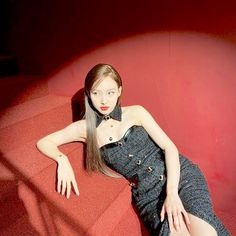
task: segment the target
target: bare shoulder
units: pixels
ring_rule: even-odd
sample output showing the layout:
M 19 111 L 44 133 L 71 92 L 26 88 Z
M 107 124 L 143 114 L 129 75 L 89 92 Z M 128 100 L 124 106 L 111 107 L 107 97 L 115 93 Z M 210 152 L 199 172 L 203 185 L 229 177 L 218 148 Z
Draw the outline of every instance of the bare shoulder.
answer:
M 130 105 L 132 106 L 128 106 L 122 107 L 122 114 L 123 112 L 124 116 L 129 117 L 136 120 L 136 123 L 141 125 L 141 121 L 143 116 L 148 113 L 146 109 L 141 105 Z
M 81 120 L 76 121 L 70 124 L 73 126 L 73 125 L 82 129 L 86 129 L 86 120 L 85 119 L 81 119 Z
M 132 105 L 128 106 L 123 106 L 122 109 L 123 112 L 129 112 L 138 111 L 142 109 L 144 109 L 144 107 L 140 105 Z
M 141 105 L 130 105 L 132 106 L 128 106 L 122 107 L 122 112 L 125 113 L 130 113 L 134 114 L 135 112 L 135 115 L 142 115 L 142 114 L 147 112 L 147 110 Z
M 136 105 L 132 106 L 126 107 L 127 110 L 130 115 L 136 117 L 136 122 L 145 128 L 145 129 L 152 139 L 163 149 L 165 149 L 169 147 L 176 147 L 175 145 L 167 135 L 158 124 L 154 118 L 151 114 L 147 109 L 140 105 Z

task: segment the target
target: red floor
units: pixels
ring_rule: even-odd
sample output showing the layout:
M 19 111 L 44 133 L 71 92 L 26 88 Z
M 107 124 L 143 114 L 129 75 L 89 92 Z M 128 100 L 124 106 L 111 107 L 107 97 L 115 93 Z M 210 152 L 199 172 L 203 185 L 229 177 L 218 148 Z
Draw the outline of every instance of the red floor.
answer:
M 79 198 L 74 195 L 68 200 L 56 193 L 55 185 L 56 163 L 39 153 L 35 146 L 37 140 L 47 134 L 62 128 L 72 121 L 71 98 L 82 86 L 85 73 L 98 59 L 109 62 L 117 67 L 124 81 L 123 105 L 138 104 L 144 105 L 153 115 L 161 126 L 175 143 L 181 152 L 200 165 L 208 181 L 214 205 L 216 212 L 231 232 L 236 236 L 236 222 L 233 216 L 236 210 L 234 203 L 236 199 L 235 184 L 235 156 L 236 152 L 234 139 L 236 128 L 234 120 L 235 94 L 235 68 L 231 60 L 224 60 L 224 55 L 231 59 L 235 57 L 228 45 L 197 36 L 173 35 L 172 56 L 166 54 L 169 45 L 166 40 L 166 35 L 149 35 L 148 44 L 143 44 L 144 36 L 111 44 L 81 58 L 51 77 L 46 79 L 38 77 L 21 75 L 16 77 L 0 79 L 2 108 L 0 119 L 0 148 L 2 156 L 0 163 L 0 190 L 1 196 L 0 235 L 85 235 L 94 236 L 107 235 L 118 236 L 122 235 L 145 236 L 147 233 L 131 205 L 130 191 L 128 183 L 123 179 L 118 180 L 97 174 L 90 176 L 84 171 L 82 154 L 84 149 L 81 143 L 74 143 L 60 147 L 69 157 L 75 172 L 80 192 Z M 208 60 L 203 61 L 202 53 L 208 53 Z M 120 49 L 126 51 L 126 57 L 119 53 Z M 110 55 L 110 50 L 114 51 L 115 58 Z M 188 47 L 197 49 L 190 53 Z M 183 42 L 188 38 L 188 46 Z M 158 56 L 154 56 L 154 52 L 158 52 Z M 205 44 L 199 43 L 204 39 Z M 221 52 L 221 56 L 216 57 Z

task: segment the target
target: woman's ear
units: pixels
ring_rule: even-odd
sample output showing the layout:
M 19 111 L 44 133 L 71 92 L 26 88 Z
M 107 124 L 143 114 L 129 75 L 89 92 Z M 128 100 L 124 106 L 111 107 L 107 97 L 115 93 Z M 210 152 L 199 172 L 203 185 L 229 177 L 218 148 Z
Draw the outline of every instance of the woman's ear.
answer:
M 122 86 L 120 86 L 118 90 L 119 94 L 120 97 L 122 90 Z

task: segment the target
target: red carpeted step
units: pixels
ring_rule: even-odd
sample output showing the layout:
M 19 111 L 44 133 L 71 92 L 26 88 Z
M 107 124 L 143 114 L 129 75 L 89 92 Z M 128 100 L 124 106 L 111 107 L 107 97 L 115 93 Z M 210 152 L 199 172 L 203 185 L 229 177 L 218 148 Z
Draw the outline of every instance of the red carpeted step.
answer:
M 54 161 L 41 154 L 36 147 L 36 141 L 38 140 L 33 140 L 20 147 L 7 152 L 1 154 L 0 165 L 0 179 L 6 179 L 11 180 L 17 178 L 15 172 L 17 171 L 12 170 L 12 166 L 18 171 L 23 174 L 27 179 L 30 178 L 41 171 L 45 168 L 52 164 Z M 62 152 L 69 156 L 72 151 L 74 150 L 77 152 L 78 156 L 82 156 L 82 144 L 76 143 L 72 143 L 59 147 Z
M 91 233 L 104 230 L 104 222 L 110 221 L 112 212 L 119 211 L 121 216 L 126 211 L 128 204 L 121 204 L 125 202 L 129 203 L 130 199 L 129 192 L 127 194 L 127 184 L 125 180 L 118 180 L 96 174 L 94 174 L 90 177 L 84 170 L 83 166 L 82 149 L 82 145 L 74 144 L 68 144 L 61 147 L 65 153 L 71 149 L 73 149 L 68 155 L 74 168 L 81 194 L 79 198 L 75 197 L 72 193 L 71 199 L 75 199 L 70 206 L 70 201 L 56 193 L 55 188 L 55 184 L 56 164 L 52 161 L 38 152 L 33 142 L 29 142 L 20 148 L 7 153 L 6 157 L 1 158 L 2 165 L 12 173 L 12 177 L 4 176 L 0 179 L 8 179 L 6 186 L 9 186 L 9 181 L 11 181 L 11 189 L 1 187 L 1 202 L 7 203 L 2 199 L 15 199 L 9 203 L 10 209 L 5 208 L 4 215 L 8 223 L 10 218 L 11 226 L 1 223 L 1 228 L 5 233 L 13 232 L 17 229 L 18 233 L 18 222 L 25 222 L 22 230 L 28 227 L 36 232 L 39 231 L 41 235 L 46 235 L 47 231 L 51 231 L 51 235 L 81 235 L 77 233 L 80 232 L 82 236 L 87 231 Z M 115 227 L 114 219 L 110 225 L 110 231 Z M 66 204 L 67 208 L 62 211 L 59 206 Z M 80 200 L 81 204 L 75 207 L 76 200 Z M 77 212 L 73 219 L 71 211 Z M 14 204 L 15 213 L 11 210 Z M 104 193 L 104 189 L 110 190 Z M 29 219 L 25 221 L 27 214 Z M 119 216 L 115 220 L 119 222 Z M 23 183 L 18 184 L 19 180 Z
M 1 236 L 13 236 L 17 235 L 28 236 L 42 236 L 42 234 L 40 235 L 33 227 L 30 223 L 29 218 L 27 214 L 23 215 L 21 217 L 6 228 L 1 229 L 1 233 L 0 231 Z
M 106 209 L 103 213 L 89 229 L 86 233 L 86 235 L 99 235 L 110 236 L 112 232 L 123 216 L 129 207 L 131 202 L 131 198 L 130 189 L 129 185 L 127 184 L 123 191 L 117 196 L 115 201 L 111 202 L 110 206 Z
M 108 235 L 106 227 L 106 223 L 109 222 L 115 224 L 111 217 L 114 212 L 119 212 L 121 217 L 124 214 L 130 201 L 130 191 L 128 191 L 126 179 L 115 179 L 99 174 L 93 173 L 91 176 L 86 172 L 82 170 L 78 160 L 78 154 L 74 151 L 70 157 L 71 163 L 75 171 L 77 181 L 80 191 L 80 196 L 78 197 L 73 193 L 68 201 L 64 196 L 59 195 L 55 190 L 55 181 L 56 165 L 53 164 L 49 166 L 29 180 L 26 180 L 18 184 L 18 198 L 24 203 L 19 207 L 15 206 L 15 209 L 27 214 L 30 220 L 30 226 L 42 235 L 47 235 L 47 231 L 51 232 L 51 235 Z M 8 214 L 10 220 L 15 213 L 9 209 L 7 212 L 5 208 L 4 214 Z M 16 191 L 13 191 L 15 200 L 17 197 Z M 19 218 L 13 222 L 20 220 L 21 216 L 19 213 Z M 111 229 L 115 227 L 115 225 L 110 225 Z M 97 234 L 98 231 L 103 233 L 101 234 Z M 119 217 L 117 217 L 116 221 L 119 221 Z M 6 226 L 4 230 L 8 230 Z M 21 232 L 14 232 L 19 234 Z
M 20 147 L 26 143 L 30 142 L 30 141 L 38 139 L 48 134 L 56 131 L 63 128 L 71 123 L 72 118 L 70 105 L 68 102 L 67 104 L 56 107 L 50 110 L 43 113 L 37 115 L 33 117 L 14 124 L 1 129 L 0 128 L 1 135 L 0 146 L 0 150 L 4 151 L 4 153 Z
M 42 78 L 42 76 L 26 75 L 24 75 L 20 74 L 15 76 L 1 77 L 0 82 L 1 93 L 0 94 L 1 103 L 0 104 L 0 108 L 5 108 L 10 106 L 19 104 L 29 100 L 37 98 L 48 95 L 49 94 L 48 90 L 48 86 L 47 79 Z
M 66 97 L 51 95 L 46 95 L 48 96 L 43 96 L 39 98 L 33 99 L 30 100 L 25 102 L 8 108 L 1 111 L 0 114 L 1 117 L 0 128 L 3 128 L 21 121 L 26 120 L 40 114 L 65 104 L 70 103 L 70 98 Z
M 111 236 L 128 236 L 126 235 L 133 236 L 149 236 L 149 234 L 143 223 L 136 212 L 135 208 L 131 205 L 129 205 L 128 209 L 125 213 L 120 221 L 116 226 L 110 235 Z
M 12 112 L 13 115 L 17 111 L 21 112 L 20 108 L 24 107 L 26 112 L 22 113 L 20 117 L 11 115 L 11 116 L 6 117 L 5 122 L 1 122 L 1 125 L 6 127 L 0 129 L 1 135 L 0 145 L 1 149 L 1 155 L 2 157 L 0 162 L 1 178 L 4 179 L 14 178 L 14 176 L 7 166 L 8 163 L 13 165 L 28 178 L 32 176 L 40 171 L 51 163 L 48 159 L 43 157 L 43 156 L 36 148 L 36 142 L 43 136 L 51 132 L 58 130 L 71 122 L 70 113 L 68 99 L 50 95 L 39 99 L 34 99 L 19 105 L 15 107 L 11 107 L 11 110 L 16 110 Z M 79 145 L 74 144 L 68 144 L 59 148 L 68 153 Z M 48 104 L 39 108 L 37 105 L 43 102 Z M 27 111 L 32 107 L 34 107 L 33 111 Z M 9 123 L 13 123 L 14 120 L 15 124 L 8 125 Z M 31 117 L 32 113 L 35 115 Z M 55 119 L 56 116 L 59 119 Z

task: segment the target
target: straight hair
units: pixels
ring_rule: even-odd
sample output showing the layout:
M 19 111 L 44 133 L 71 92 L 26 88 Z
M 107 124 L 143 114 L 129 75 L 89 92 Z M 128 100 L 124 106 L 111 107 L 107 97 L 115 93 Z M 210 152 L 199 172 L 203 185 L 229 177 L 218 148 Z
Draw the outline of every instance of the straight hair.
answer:
M 111 65 L 107 64 L 97 64 L 89 71 L 85 79 L 84 89 L 85 103 L 85 110 L 86 130 L 87 134 L 86 157 L 86 168 L 88 172 L 97 171 L 109 176 L 117 178 L 120 178 L 120 175 L 115 174 L 111 172 L 103 160 L 98 145 L 97 141 L 96 122 L 96 114 L 97 112 L 92 103 L 90 96 L 91 89 L 98 83 L 103 79 L 108 76 L 114 79 L 118 86 L 118 88 L 122 85 L 122 81 L 120 76 L 118 72 Z M 117 105 L 120 105 L 120 98 L 118 96 Z

